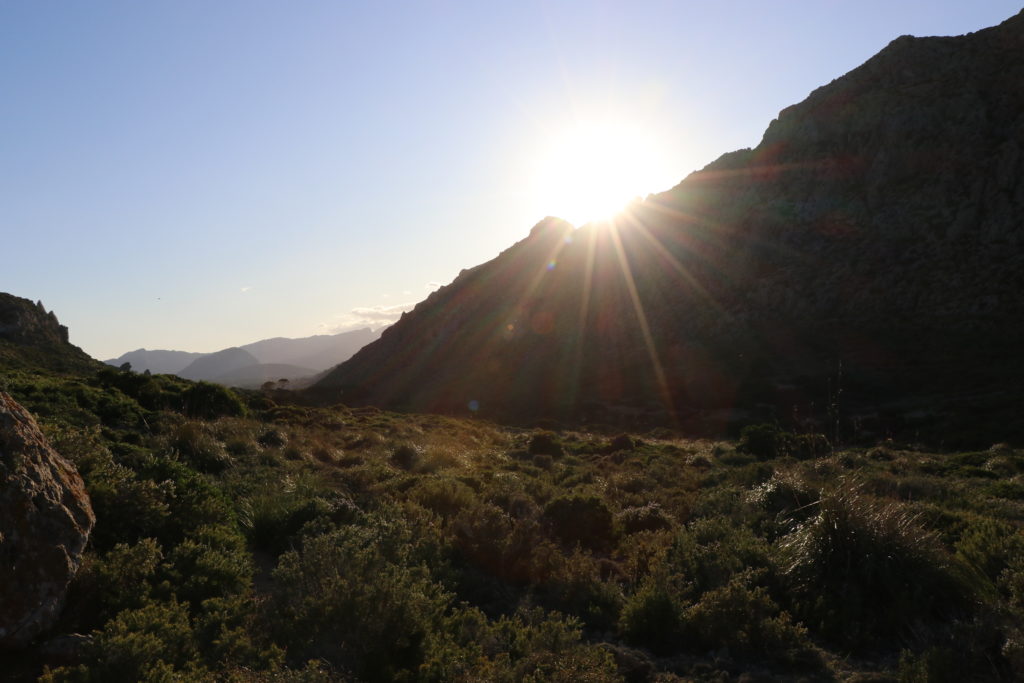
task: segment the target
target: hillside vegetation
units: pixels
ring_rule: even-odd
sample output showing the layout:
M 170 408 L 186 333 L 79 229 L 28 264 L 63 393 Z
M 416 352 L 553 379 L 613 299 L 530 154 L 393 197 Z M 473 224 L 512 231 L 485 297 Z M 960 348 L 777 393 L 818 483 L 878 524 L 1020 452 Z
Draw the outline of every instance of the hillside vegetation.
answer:
M 199 680 L 264 681 L 741 680 L 1010 680 L 1024 676 L 1024 453 L 1005 445 L 968 453 L 939 453 L 889 441 L 867 448 L 835 447 L 822 435 L 789 435 L 769 425 L 748 427 L 737 442 L 685 440 L 667 431 L 633 434 L 515 429 L 472 420 L 347 408 L 287 405 L 288 392 L 236 394 L 219 386 L 108 369 L 87 376 L 9 370 L 5 389 L 37 415 L 56 449 L 74 462 L 85 479 L 98 522 L 57 631 L 27 653 L 3 655 L 0 666 L 18 680 L 76 681 Z

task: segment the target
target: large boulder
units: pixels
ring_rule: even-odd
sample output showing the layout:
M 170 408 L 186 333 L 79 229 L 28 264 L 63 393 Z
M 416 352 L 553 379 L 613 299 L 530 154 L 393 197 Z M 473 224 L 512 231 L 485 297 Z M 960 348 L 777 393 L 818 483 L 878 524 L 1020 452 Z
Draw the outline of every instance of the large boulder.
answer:
M 0 391 L 0 649 L 23 648 L 35 637 L 53 625 L 62 609 L 70 581 L 78 570 L 95 518 L 82 478 L 74 467 L 50 446 L 33 417 L 7 394 Z

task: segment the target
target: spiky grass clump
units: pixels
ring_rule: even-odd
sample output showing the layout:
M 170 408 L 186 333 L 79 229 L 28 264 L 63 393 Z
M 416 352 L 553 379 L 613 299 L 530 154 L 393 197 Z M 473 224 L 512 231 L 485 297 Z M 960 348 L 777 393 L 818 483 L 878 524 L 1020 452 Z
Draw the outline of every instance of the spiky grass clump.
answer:
M 820 499 L 818 514 L 780 542 L 783 572 L 792 585 L 794 611 L 809 627 L 836 642 L 855 648 L 907 640 L 925 622 L 949 620 L 969 614 L 976 591 L 952 556 L 943 550 L 934 534 L 920 527 L 916 517 L 899 505 L 870 498 L 857 481 L 846 480 Z

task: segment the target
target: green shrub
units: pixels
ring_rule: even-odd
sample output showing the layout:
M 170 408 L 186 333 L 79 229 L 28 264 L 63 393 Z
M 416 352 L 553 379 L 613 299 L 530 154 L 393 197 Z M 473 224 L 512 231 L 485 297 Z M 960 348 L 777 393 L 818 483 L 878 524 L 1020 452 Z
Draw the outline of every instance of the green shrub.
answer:
M 477 499 L 475 492 L 467 485 L 457 480 L 447 477 L 435 477 L 425 477 L 410 490 L 409 497 L 413 500 L 446 518 L 454 516 L 457 512 L 474 504 Z
M 788 451 L 787 444 L 787 434 L 774 425 L 770 424 L 759 424 L 745 426 L 741 431 L 740 440 L 737 447 L 738 451 L 751 454 L 760 459 L 765 460 L 782 456 Z
M 265 448 L 281 448 L 285 446 L 288 440 L 286 435 L 282 430 L 275 428 L 270 428 L 263 431 L 259 436 L 257 440 L 259 444 Z
M 543 431 L 534 434 L 531 438 L 528 445 L 528 452 L 532 455 L 546 455 L 554 457 L 558 457 L 564 455 L 564 448 L 558 439 L 557 435 L 551 432 Z
M 435 649 L 430 660 L 421 667 L 418 674 L 420 680 L 442 682 L 450 681 L 551 682 L 570 683 L 577 681 L 602 683 L 622 680 L 609 653 L 601 647 L 585 643 L 578 620 L 553 613 L 545 613 L 541 608 L 524 608 L 490 623 L 478 609 L 459 609 L 447 620 L 452 637 L 443 649 Z
M 189 536 L 168 553 L 169 575 L 178 598 L 189 602 L 196 607 L 206 599 L 246 593 L 250 588 L 253 570 L 249 556 L 245 549 L 244 539 L 234 526 L 220 525 L 206 525 L 193 530 Z
M 740 440 L 737 446 L 738 451 L 750 454 L 762 460 L 767 460 L 786 456 L 790 456 L 803 460 L 825 456 L 831 452 L 831 444 L 823 434 L 813 433 L 796 435 L 782 430 L 774 424 L 765 424 L 748 425 L 741 430 Z
M 627 434 L 620 434 L 612 439 L 605 450 L 609 453 L 613 453 L 623 451 L 634 451 L 638 446 L 640 442 Z
M 99 448 L 75 460 L 85 483 L 97 521 L 90 539 L 92 546 L 99 551 L 109 550 L 119 543 L 133 544 L 147 537 L 158 537 L 171 519 L 171 503 L 173 499 L 173 487 L 168 482 L 139 477 L 132 469 L 115 462 L 109 451 L 104 448 Z
M 401 550 L 411 539 L 400 536 L 389 541 L 381 536 L 390 533 L 386 528 L 348 526 L 305 538 L 300 549 L 284 553 L 274 573 L 274 591 L 268 619 L 280 642 L 288 646 L 290 659 L 299 662 L 314 658 L 321 658 L 366 680 L 393 680 L 402 671 L 414 671 L 425 660 L 428 635 L 438 629 L 449 598 L 440 587 L 432 582 L 424 568 L 406 565 Z M 390 548 L 399 551 L 399 556 L 390 556 Z
M 779 533 L 790 531 L 795 524 L 817 513 L 817 491 L 808 486 L 802 479 L 792 473 L 774 473 L 770 479 L 753 487 L 746 496 L 747 501 L 764 511 L 769 516 L 762 528 L 765 534 L 773 538 Z
M 821 498 L 818 515 L 783 540 L 780 547 L 785 575 L 790 581 L 796 614 L 814 631 L 834 641 L 856 649 L 876 644 L 905 642 L 922 624 L 939 622 L 968 614 L 975 593 L 933 535 L 919 527 L 912 514 L 894 504 L 869 499 L 856 484 L 847 482 Z
M 412 444 L 400 444 L 394 448 L 391 457 L 391 461 L 395 466 L 405 470 L 411 470 L 420 462 L 422 455 L 420 450 Z
M 987 518 L 973 518 L 964 530 L 955 545 L 956 556 L 981 575 L 985 580 L 993 585 L 1015 557 L 1024 557 L 1024 532 L 1011 524 Z
M 825 435 L 818 433 L 791 435 L 788 446 L 788 450 L 789 454 L 796 458 L 803 460 L 821 457 L 828 455 L 832 449 L 831 445 Z
M 571 546 L 577 544 L 592 550 L 599 550 L 609 547 L 614 540 L 613 533 L 613 516 L 601 498 L 592 494 L 573 494 L 553 499 L 545 508 L 542 517 L 545 526 L 563 543 Z
M 233 461 L 223 445 L 215 438 L 206 424 L 192 421 L 184 423 L 176 429 L 171 441 L 171 446 L 177 450 L 192 466 L 200 471 L 210 473 L 218 473 L 232 465 Z
M 656 654 L 665 655 L 681 650 L 682 644 L 682 607 L 675 592 L 671 590 L 664 575 L 655 574 L 649 577 L 639 589 L 628 598 L 622 609 L 619 625 L 619 630 L 625 640 L 631 644 L 647 648 Z
M 208 382 L 200 381 L 189 387 L 182 395 L 185 412 L 189 417 L 203 419 L 215 419 L 219 417 L 233 417 L 245 415 L 245 406 L 239 397 L 231 390 L 221 385 Z
M 100 626 L 117 613 L 125 609 L 138 609 L 148 602 L 153 593 L 153 583 L 164 555 L 155 539 L 148 538 L 131 545 L 120 543 L 107 552 L 86 562 L 72 584 L 67 617 L 76 620 L 78 630 L 86 630 Z
M 625 534 L 633 534 L 643 531 L 653 531 L 672 528 L 672 519 L 664 512 L 658 503 L 648 503 L 642 506 L 637 506 L 624 509 L 616 517 L 619 526 Z
M 699 602 L 685 610 L 682 619 L 682 630 L 687 647 L 700 652 L 727 648 L 731 654 L 746 657 L 768 658 L 785 662 L 792 662 L 809 649 L 806 630 L 794 622 L 789 614 L 782 611 L 770 597 L 764 587 L 753 585 L 755 574 L 749 570 L 735 574 L 725 585 L 705 593 Z
M 314 476 L 289 475 L 279 482 L 271 481 L 263 482 L 239 501 L 238 506 L 239 523 L 248 540 L 255 548 L 276 555 L 288 548 L 295 536 L 305 524 L 317 519 L 327 519 L 337 516 L 339 512 L 350 512 L 354 506 L 340 497 L 331 494 L 320 479 Z
M 90 650 L 89 680 L 132 683 L 139 681 L 173 680 L 183 673 L 188 678 L 198 679 L 210 675 L 197 664 L 198 652 L 187 610 L 183 604 L 172 600 L 165 603 L 150 603 L 138 609 L 124 610 L 113 619 L 96 635 Z
M 615 568 L 608 560 L 599 560 L 589 553 L 578 548 L 554 566 L 554 571 L 540 587 L 539 594 L 546 607 L 577 616 L 590 628 L 605 630 L 613 628 L 618 620 L 623 601 L 622 591 L 614 580 L 604 580 L 601 574 Z
M 687 598 L 697 600 L 704 592 L 725 586 L 733 576 L 749 568 L 770 570 L 772 566 L 769 548 L 765 540 L 756 536 L 750 529 L 719 518 L 704 518 L 690 523 L 676 537 L 668 552 L 667 561 L 671 570 L 684 577 L 688 583 Z

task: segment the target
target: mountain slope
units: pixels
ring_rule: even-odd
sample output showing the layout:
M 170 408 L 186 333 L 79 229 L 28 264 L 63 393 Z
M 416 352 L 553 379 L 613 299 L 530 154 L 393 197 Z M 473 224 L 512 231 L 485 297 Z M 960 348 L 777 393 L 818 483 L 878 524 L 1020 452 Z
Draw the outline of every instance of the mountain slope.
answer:
M 212 378 L 212 381 L 232 387 L 237 387 L 254 389 L 259 388 L 267 381 L 277 384 L 281 378 L 288 380 L 287 387 L 301 387 L 305 379 L 317 375 L 316 371 L 311 368 L 279 363 L 259 363 L 238 368 Z
M 379 333 L 373 331 L 369 328 L 355 330 L 331 335 L 317 335 L 298 339 L 278 338 L 266 339 L 239 347 L 255 356 L 261 364 L 288 364 L 312 368 L 316 372 L 330 368 L 348 359 L 361 348 L 379 337 Z
M 186 379 L 197 380 L 212 380 L 247 367 L 258 364 L 257 359 L 250 353 L 238 347 L 233 347 L 210 354 L 203 355 L 176 374 Z
M 909 415 L 940 414 L 970 405 L 1006 407 L 1021 398 L 1024 300 L 1019 296 L 1024 278 L 1024 12 L 997 27 L 955 38 L 899 38 L 862 66 L 816 91 L 773 121 L 757 148 L 727 154 L 670 190 L 634 205 L 612 225 L 592 224 L 577 230 L 551 218 L 536 226 L 529 237 L 440 290 L 316 385 L 322 397 L 419 410 L 465 411 L 468 405 L 501 419 L 559 418 L 678 423 L 696 427 L 738 414 L 817 415 L 880 404 L 895 416 L 872 427 L 882 431 Z
M 133 370 L 137 372 L 143 372 L 147 370 L 155 374 L 174 374 L 182 370 L 198 358 L 207 354 L 172 350 L 149 350 L 142 348 L 123 354 L 119 358 L 103 361 L 109 365 L 119 367 L 125 363 L 130 363 Z
M 263 381 L 276 380 L 285 375 L 293 380 L 302 377 L 310 377 L 331 368 L 349 358 L 363 346 L 379 337 L 379 333 L 365 328 L 331 335 L 318 335 L 301 338 L 271 338 L 236 347 L 249 354 L 234 364 L 224 365 L 224 354 L 216 360 L 194 366 L 195 361 L 213 354 L 165 350 L 139 349 L 104 362 L 117 367 L 128 361 L 136 373 L 148 370 L 153 373 L 177 374 L 190 379 L 201 379 L 230 384 L 236 380 L 247 386 L 259 386 Z M 232 373 L 245 366 L 253 366 L 250 370 L 238 375 Z M 277 366 L 273 368 L 259 369 L 256 364 Z M 219 353 L 232 350 L 227 348 Z
M 47 312 L 41 302 L 34 303 L 30 300 L 0 292 L 0 366 L 10 369 L 20 368 L 32 370 L 43 369 L 59 372 L 90 372 L 101 366 L 79 348 L 69 343 L 67 328 L 60 324 L 54 312 Z

